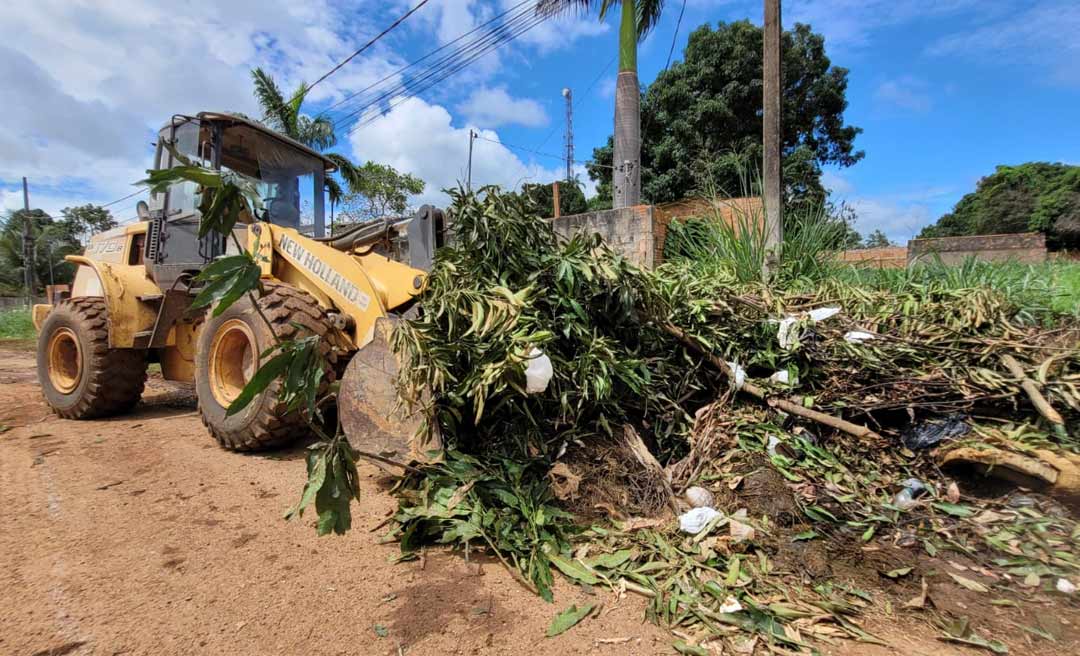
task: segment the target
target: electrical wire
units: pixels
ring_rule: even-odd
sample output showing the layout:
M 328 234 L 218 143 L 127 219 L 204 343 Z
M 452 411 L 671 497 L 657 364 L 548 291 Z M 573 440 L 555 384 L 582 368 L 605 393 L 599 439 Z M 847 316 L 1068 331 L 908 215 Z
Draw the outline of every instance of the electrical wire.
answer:
M 347 94 L 340 100 L 321 111 L 320 115 L 326 115 L 339 106 L 351 100 L 355 97 L 377 87 L 388 80 L 396 77 L 436 54 L 446 49 L 503 17 L 527 4 L 531 5 L 535 0 L 522 0 L 524 1 L 495 16 L 491 19 L 430 52 L 387 75 L 377 81 L 358 91 Z
M 273 108 L 267 110 L 260 122 L 265 122 L 272 113 L 290 104 L 307 93 L 316 86 L 328 78 L 344 66 L 373 45 L 402 23 L 431 0 L 420 0 L 420 2 L 397 19 L 390 25 L 343 60 L 339 62 L 328 71 L 309 85 L 307 85 L 295 94 L 292 98 Z
M 361 117 L 369 109 L 388 99 L 393 99 L 404 94 L 406 98 L 418 95 L 447 78 L 465 68 L 478 59 L 496 48 L 516 38 L 547 19 L 543 16 L 538 16 L 529 8 L 487 32 L 477 39 L 429 66 L 423 74 L 398 84 L 384 91 L 374 98 L 355 108 L 348 114 L 337 121 L 338 126 L 353 117 Z M 360 118 L 362 126 L 368 124 L 372 120 Z M 389 109 L 402 103 L 405 98 L 395 103 L 391 103 Z M 354 125 L 348 132 L 354 131 L 360 125 Z
M 417 96 L 433 86 L 462 70 L 475 61 L 492 50 L 513 40 L 546 20 L 547 16 L 541 15 L 531 19 L 512 31 L 507 31 L 501 26 L 494 39 L 484 44 L 463 60 L 437 70 L 432 71 L 422 77 L 400 86 L 400 91 L 395 89 L 383 94 L 376 100 L 354 110 L 353 115 L 361 114 L 390 96 L 398 95 L 397 102 L 390 102 L 385 111 L 376 113 L 368 118 L 359 120 L 349 128 L 348 133 L 352 133 L 386 115 L 394 108 L 413 97 Z
M 564 156 L 540 151 L 523 146 L 502 141 L 487 138 L 478 134 L 474 138 L 530 153 L 537 155 L 566 161 Z M 590 160 L 571 160 L 574 164 L 591 164 L 598 167 L 612 169 L 614 167 L 597 163 Z

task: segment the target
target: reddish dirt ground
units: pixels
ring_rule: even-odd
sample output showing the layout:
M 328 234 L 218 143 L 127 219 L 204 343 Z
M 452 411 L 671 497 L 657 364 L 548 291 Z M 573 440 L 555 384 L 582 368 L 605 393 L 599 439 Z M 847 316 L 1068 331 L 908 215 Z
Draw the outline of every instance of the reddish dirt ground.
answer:
M 671 634 L 644 621 L 644 600 L 631 596 L 619 600 L 602 590 L 592 594 L 559 582 L 555 604 L 547 604 L 520 587 L 497 562 L 434 549 L 421 561 L 390 564 L 399 551 L 395 543 L 381 544 L 382 524 L 395 505 L 383 490 L 388 478 L 374 466 L 362 465 L 363 502 L 356 507 L 353 532 L 344 537 L 316 537 L 310 520 L 283 522 L 282 511 L 296 499 L 304 479 L 301 448 L 261 455 L 239 455 L 220 450 L 201 426 L 190 391 L 151 377 L 143 403 L 128 417 L 82 423 L 57 419 L 46 409 L 35 379 L 33 352 L 0 345 L 0 452 L 0 565 L 0 655 L 119 654 L 673 654 Z M 927 623 L 875 614 L 866 626 L 892 645 L 888 648 L 844 642 L 822 647 L 825 654 L 986 654 L 939 642 Z M 605 610 L 560 637 L 543 637 L 554 613 L 580 602 L 602 602 Z

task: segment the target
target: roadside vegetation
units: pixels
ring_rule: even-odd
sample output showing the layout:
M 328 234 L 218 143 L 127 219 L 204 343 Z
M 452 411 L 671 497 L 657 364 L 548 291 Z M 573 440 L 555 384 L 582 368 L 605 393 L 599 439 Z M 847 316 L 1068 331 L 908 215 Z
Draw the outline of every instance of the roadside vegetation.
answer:
M 34 339 L 36 335 L 31 318 L 30 311 L 24 307 L 0 310 L 0 340 L 23 340 Z

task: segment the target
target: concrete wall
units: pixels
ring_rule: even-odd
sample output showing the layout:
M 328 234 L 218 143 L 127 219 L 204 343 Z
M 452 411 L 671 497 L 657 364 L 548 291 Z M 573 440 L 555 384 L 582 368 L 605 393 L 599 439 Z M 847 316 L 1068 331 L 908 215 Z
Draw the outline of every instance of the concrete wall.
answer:
M 1019 233 L 1017 234 L 987 235 L 910 240 L 908 244 L 908 263 L 937 261 L 938 256 L 944 264 L 958 264 L 970 257 L 985 261 L 1001 261 L 1012 260 L 1025 263 L 1038 263 L 1047 260 L 1047 252 L 1044 233 Z
M 568 238 L 576 234 L 599 234 L 608 246 L 635 264 L 645 268 L 652 268 L 658 263 L 655 239 L 654 206 L 640 205 L 635 207 L 583 213 L 550 219 L 555 232 L 564 238 Z

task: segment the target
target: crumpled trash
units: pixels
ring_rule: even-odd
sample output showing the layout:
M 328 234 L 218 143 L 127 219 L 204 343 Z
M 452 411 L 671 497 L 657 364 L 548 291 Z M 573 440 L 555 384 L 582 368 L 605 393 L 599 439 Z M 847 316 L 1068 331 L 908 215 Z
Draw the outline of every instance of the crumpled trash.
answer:
M 784 385 L 790 384 L 790 375 L 789 370 L 786 369 L 777 371 L 770 375 L 769 380 L 776 383 Z
M 770 434 L 767 436 L 767 440 L 766 449 L 768 454 L 773 456 L 777 455 L 776 449 L 781 443 L 779 439 L 774 435 Z
M 530 394 L 536 394 L 545 391 L 553 375 L 553 367 L 551 361 L 546 354 L 534 347 L 530 353 L 529 358 L 529 363 L 525 369 L 526 385 L 526 391 Z
M 844 336 L 844 340 L 849 343 L 859 344 L 871 340 L 876 339 L 875 335 L 871 333 L 863 331 L 856 331 L 848 331 Z
M 729 534 L 735 543 L 746 541 L 751 541 L 755 538 L 756 534 L 754 527 L 742 520 L 747 520 L 748 516 L 747 509 L 743 508 L 735 512 L 729 519 Z
M 842 308 L 836 307 L 821 307 L 810 311 L 808 315 L 812 322 L 819 322 L 824 321 L 840 313 Z
M 712 492 L 704 488 L 697 486 L 692 486 L 687 488 L 684 494 L 687 501 L 692 508 L 711 507 L 715 506 L 715 498 Z
M 689 534 L 695 535 L 701 532 L 709 522 L 723 515 L 713 508 L 705 506 L 691 509 L 679 517 L 680 530 Z
M 734 375 L 734 379 L 733 383 L 736 390 L 741 389 L 745 383 L 747 378 L 747 372 L 736 362 L 730 361 L 726 363 L 731 369 Z
M 927 420 L 909 427 L 901 436 L 901 440 L 905 447 L 912 449 L 926 449 L 936 445 L 946 440 L 961 437 L 970 432 L 971 428 L 966 422 L 964 416 L 959 414 L 953 414 L 942 420 Z
M 1071 595 L 1076 593 L 1077 588 L 1070 580 L 1063 578 L 1059 578 L 1056 583 L 1056 588 L 1060 593 Z
M 924 494 L 927 488 L 923 482 L 917 479 L 909 478 L 901 483 L 904 487 L 901 491 L 896 494 L 893 499 L 893 505 L 902 510 L 908 509 L 916 504 L 916 499 Z
M 779 344 L 782 349 L 787 349 L 793 347 L 799 336 L 793 329 L 796 325 L 803 317 L 796 315 L 787 315 L 781 320 L 772 320 L 778 324 L 777 336 Z M 842 308 L 836 307 L 822 307 L 810 311 L 804 316 L 812 323 L 824 321 L 840 313 Z
M 743 610 L 743 608 L 740 602 L 732 596 L 728 596 L 720 606 L 718 611 L 722 613 L 734 613 Z

